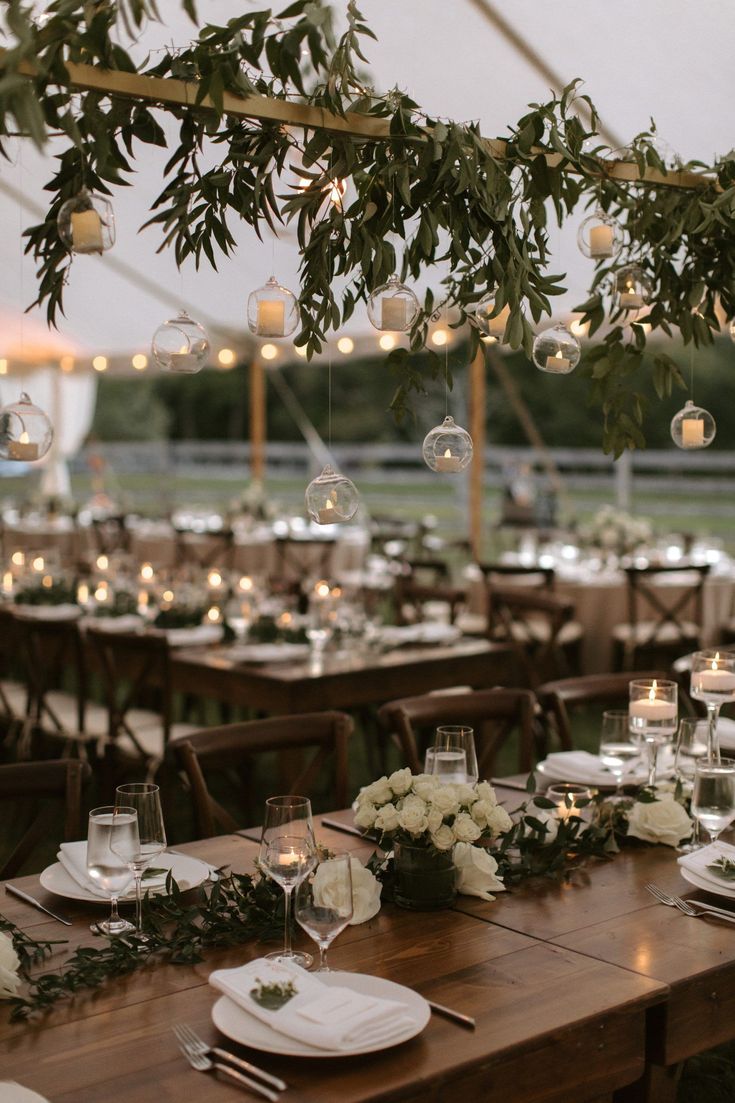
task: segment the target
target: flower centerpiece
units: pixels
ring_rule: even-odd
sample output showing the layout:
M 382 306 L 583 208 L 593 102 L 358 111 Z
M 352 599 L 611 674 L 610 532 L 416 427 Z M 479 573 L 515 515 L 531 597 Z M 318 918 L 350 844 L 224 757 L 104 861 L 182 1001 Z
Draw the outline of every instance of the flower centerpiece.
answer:
M 609 506 L 603 506 L 594 516 L 590 522 L 579 529 L 580 540 L 585 546 L 596 549 L 606 555 L 615 555 L 619 557 L 630 554 L 652 540 L 653 530 L 649 521 L 644 518 L 637 518 L 625 511 Z
M 509 815 L 498 803 L 493 787 L 487 781 L 476 784 L 443 784 L 430 774 L 413 775 L 408 767 L 381 778 L 362 790 L 356 801 L 355 823 L 360 829 L 379 833 L 382 847 L 393 847 L 394 902 L 407 908 L 426 910 L 450 906 L 458 889 L 491 898 L 487 889 L 502 890 L 495 859 L 475 843 L 486 844 L 512 827 Z M 462 860 L 458 867 L 454 855 Z
M 12 998 L 16 995 L 21 982 L 18 974 L 20 960 L 15 950 L 12 940 L 7 934 L 0 932 L 0 999 Z

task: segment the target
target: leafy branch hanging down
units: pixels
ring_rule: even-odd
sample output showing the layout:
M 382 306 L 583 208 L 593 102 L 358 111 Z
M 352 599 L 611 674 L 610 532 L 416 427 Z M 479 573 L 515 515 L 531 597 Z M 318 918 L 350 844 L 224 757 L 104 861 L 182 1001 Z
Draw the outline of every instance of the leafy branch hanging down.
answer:
M 623 224 L 624 248 L 614 267 L 635 261 L 652 283 L 651 305 L 630 321 L 615 307 L 611 264 L 598 261 L 588 300 L 577 308 L 601 340 L 589 346 L 581 369 L 589 376 L 591 401 L 601 405 L 605 417 L 604 448 L 615 453 L 644 445 L 645 400 L 634 384 L 651 332 L 680 333 L 685 343 L 708 344 L 719 330 L 717 303 L 729 318 L 735 315 L 735 153 L 710 164 L 691 163 L 677 167 L 700 175 L 679 187 L 660 159 L 653 129 L 634 138 L 628 156 L 634 175 L 657 169 L 666 182 L 621 179 L 607 147 L 599 143 L 595 108 L 573 83 L 546 103 L 532 105 L 502 142 L 484 139 L 478 126 L 429 116 L 401 90 L 379 95 L 365 83 L 364 41 L 374 37 L 353 0 L 347 4 L 345 33 L 336 39 L 331 9 L 319 0 L 298 0 L 275 16 L 270 10 L 246 12 L 222 26 L 204 25 L 190 44 L 138 65 L 120 41 L 158 15 L 154 0 L 54 0 L 40 21 L 18 0 L 8 0 L 4 19 L 10 41 L 0 82 L 0 145 L 17 130 L 42 147 L 51 134 L 63 136 L 57 173 L 47 186 L 51 198 L 47 220 L 27 230 L 27 249 L 39 263 L 39 298 L 53 324 L 63 307 L 63 289 L 71 261 L 55 230 L 59 207 L 85 185 L 104 194 L 127 183 L 147 145 L 166 147 L 165 121 L 178 125 L 178 142 L 165 165 L 163 185 L 146 225 L 158 227 L 180 266 L 189 258 L 213 265 L 236 249 L 235 223 L 245 222 L 259 235 L 293 224 L 301 253 L 300 330 L 296 340 L 311 355 L 395 269 L 405 279 L 435 278 L 410 334 L 410 348 L 395 349 L 387 359 L 399 380 L 392 407 L 399 417 L 443 368 L 433 352 L 420 370 L 411 355 L 425 347 L 429 324 L 438 309 L 450 311 L 453 325 L 472 323 L 475 305 L 491 290 L 497 310 L 509 306 L 504 343 L 530 354 L 535 326 L 552 311 L 552 298 L 565 294 L 564 275 L 549 272 L 548 212 L 560 223 L 598 203 Z M 187 82 L 185 102 L 150 102 L 140 95 L 71 88 L 69 63 Z M 236 113 L 229 95 L 267 97 L 272 104 L 292 105 L 273 120 L 255 121 Z M 673 359 L 656 350 L 651 371 L 660 397 L 682 382 Z M 304 107 L 332 113 L 323 125 L 299 122 Z M 349 182 L 344 199 L 330 202 L 335 182 Z M 591 122 L 581 122 L 575 107 L 583 99 Z M 479 334 L 470 324 L 472 354 Z M 182 4 L 196 22 L 192 2 Z

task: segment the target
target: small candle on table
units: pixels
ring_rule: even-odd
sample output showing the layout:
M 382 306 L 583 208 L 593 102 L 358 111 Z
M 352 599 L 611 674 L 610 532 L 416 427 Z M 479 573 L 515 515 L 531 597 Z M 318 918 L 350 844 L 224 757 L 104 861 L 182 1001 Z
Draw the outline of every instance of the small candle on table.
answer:
M 140 570 L 140 576 L 141 580 L 146 581 L 152 581 L 154 577 L 154 571 L 152 565 L 149 563 L 143 563 Z
M 447 448 L 442 456 L 436 456 L 436 470 L 442 472 L 458 472 L 462 469 L 459 457 L 453 456 L 449 448 Z
M 8 595 L 12 594 L 13 588 L 13 576 L 11 571 L 5 571 L 3 574 L 2 588 L 4 593 Z
M 385 330 L 394 330 L 401 331 L 405 330 L 407 318 L 406 311 L 406 302 L 403 297 L 385 295 L 381 297 L 381 328 Z
M 704 421 L 700 418 L 684 418 L 682 422 L 682 443 L 684 447 L 701 447 L 704 443 Z
M 71 234 L 73 250 L 78 253 L 103 252 L 104 245 L 103 241 L 101 220 L 99 214 L 93 209 L 73 212 L 71 216 Z
M 39 448 L 37 444 L 30 441 L 28 433 L 24 430 L 17 441 L 11 440 L 8 443 L 8 458 L 14 460 L 20 460 L 33 461 L 38 459 Z
M 285 330 L 285 303 L 279 300 L 266 300 L 258 301 L 257 310 L 256 332 L 259 336 L 272 337 L 283 337 Z
M 546 368 L 552 371 L 558 372 L 567 369 L 571 366 L 571 361 L 563 356 L 560 348 L 553 356 L 548 356 L 546 360 Z
M 138 594 L 138 605 L 139 609 L 143 611 L 146 610 L 149 604 L 149 593 L 145 590 L 140 590 Z
M 590 256 L 593 258 L 604 258 L 613 256 L 613 228 L 607 225 L 601 224 L 591 228 L 589 235 L 589 244 Z
M 723 669 L 719 664 L 719 652 L 717 652 L 709 668 L 693 673 L 693 688 L 695 692 L 731 693 L 735 690 L 735 672 L 728 669 Z
M 675 720 L 677 716 L 677 703 L 670 702 L 656 696 L 656 690 L 654 686 L 649 692 L 648 697 L 631 701 L 629 705 L 629 716 L 646 721 L 652 721 Z
M 89 585 L 85 582 L 80 582 L 77 589 L 77 600 L 78 604 L 83 606 L 87 604 L 89 600 Z

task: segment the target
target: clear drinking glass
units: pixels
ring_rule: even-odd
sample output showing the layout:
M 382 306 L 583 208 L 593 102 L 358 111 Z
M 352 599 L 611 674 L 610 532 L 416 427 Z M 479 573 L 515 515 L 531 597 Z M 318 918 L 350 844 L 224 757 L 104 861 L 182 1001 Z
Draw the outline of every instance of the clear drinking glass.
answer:
M 301 881 L 296 890 L 295 917 L 299 925 L 318 944 L 320 956 L 317 972 L 331 971 L 327 963 L 327 950 L 338 934 L 349 924 L 353 914 L 351 859 L 348 853 L 337 853 L 319 864 L 314 871 Z
M 599 756 L 602 762 L 614 776 L 616 783 L 616 795 L 621 794 L 623 779 L 628 769 L 640 756 L 640 748 L 634 741 L 629 725 L 629 712 L 623 708 L 603 711 L 599 751 Z
M 647 746 L 649 757 L 649 769 L 648 786 L 655 786 L 658 747 L 670 743 L 677 729 L 678 713 L 678 687 L 676 682 L 662 679 L 640 679 L 629 682 L 629 725 L 632 737 Z
M 95 934 L 99 931 L 110 936 L 115 936 L 133 931 L 135 926 L 118 915 L 118 898 L 128 887 L 134 876 L 126 861 L 120 857 L 115 848 L 118 844 L 128 845 L 132 848 L 137 846 L 137 811 L 131 806 L 103 806 L 92 810 L 89 814 L 87 848 L 87 871 L 92 881 L 111 896 L 111 914 L 107 921 L 92 924 L 91 929 Z
M 706 705 L 709 724 L 707 750 L 707 758 L 716 762 L 720 757 L 719 742 L 717 732 L 717 725 L 722 704 L 735 701 L 735 653 L 725 651 L 705 650 L 693 653 L 691 670 L 690 693 L 692 698 L 701 701 Z
M 456 725 L 437 727 L 434 746 L 431 772 L 444 783 L 454 783 L 473 784 L 478 781 L 479 775 L 473 729 L 467 726 Z
M 288 960 L 307 969 L 314 963 L 310 954 L 293 951 L 291 945 L 291 897 L 294 889 L 317 865 L 317 854 L 313 828 L 310 799 L 299 796 L 278 796 L 267 799 L 265 807 L 265 816 L 261 839 L 259 861 L 264 872 L 282 887 L 285 895 L 284 948 L 265 956 L 277 960 Z
M 150 865 L 166 848 L 166 838 L 158 786 L 150 783 L 130 783 L 119 786 L 116 790 L 115 805 L 133 807 L 137 811 L 138 835 L 120 835 L 113 844 L 114 851 L 126 861 L 134 876 L 136 896 L 136 933 L 142 935 L 142 880 L 144 872 Z
M 693 783 L 696 761 L 707 756 L 709 726 L 708 721 L 697 717 L 686 716 L 681 718 L 676 740 L 675 757 L 675 770 L 677 779 L 683 782 Z
M 697 822 L 707 830 L 713 843 L 717 841 L 718 835 L 735 819 L 735 759 L 722 758 L 716 762 L 705 758 L 696 761 L 691 807 L 691 811 Z

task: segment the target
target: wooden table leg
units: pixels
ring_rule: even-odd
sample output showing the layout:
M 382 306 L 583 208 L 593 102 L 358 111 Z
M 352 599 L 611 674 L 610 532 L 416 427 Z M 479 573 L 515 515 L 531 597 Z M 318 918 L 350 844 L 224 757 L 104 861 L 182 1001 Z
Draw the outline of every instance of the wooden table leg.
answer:
M 640 1080 L 617 1091 L 614 1095 L 614 1103 L 675 1103 L 682 1065 L 664 1066 L 649 1063 L 646 1067 L 646 1072 Z

